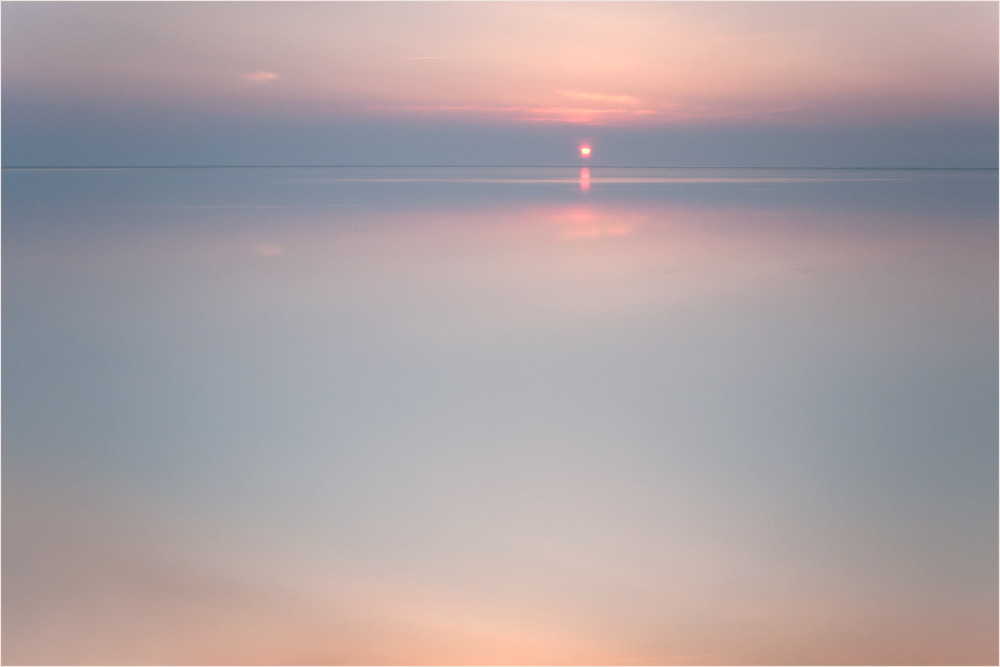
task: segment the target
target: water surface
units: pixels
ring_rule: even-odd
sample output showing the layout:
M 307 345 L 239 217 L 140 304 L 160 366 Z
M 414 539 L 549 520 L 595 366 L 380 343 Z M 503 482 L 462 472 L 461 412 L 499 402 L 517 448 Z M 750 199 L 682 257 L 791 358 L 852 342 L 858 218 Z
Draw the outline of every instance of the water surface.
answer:
M 3 172 L 3 637 L 6 663 L 674 664 L 881 663 L 995 664 L 997 658 L 997 172 L 993 170 L 705 170 L 566 168 L 321 168 L 287 169 L 7 170 Z

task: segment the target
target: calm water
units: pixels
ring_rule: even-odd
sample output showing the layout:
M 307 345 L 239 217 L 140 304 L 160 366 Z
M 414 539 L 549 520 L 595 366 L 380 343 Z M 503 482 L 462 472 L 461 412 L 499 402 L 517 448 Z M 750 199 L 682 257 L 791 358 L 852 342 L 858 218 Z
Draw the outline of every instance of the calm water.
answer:
M 997 663 L 997 171 L 993 171 L 332 168 L 19 171 L 3 172 L 3 640 L 5 663 L 687 663 Z

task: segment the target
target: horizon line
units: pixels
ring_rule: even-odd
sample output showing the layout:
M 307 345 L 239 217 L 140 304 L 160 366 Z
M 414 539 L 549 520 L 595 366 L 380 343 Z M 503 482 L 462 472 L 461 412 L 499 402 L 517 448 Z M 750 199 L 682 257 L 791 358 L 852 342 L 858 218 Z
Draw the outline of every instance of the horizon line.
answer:
M 513 165 L 457 164 L 440 165 L 428 164 L 391 164 L 273 165 L 92 165 L 0 166 L 0 170 L 76 170 L 179 169 L 319 169 L 342 168 L 589 168 L 612 169 L 757 169 L 818 170 L 999 170 L 1000 166 L 988 167 L 945 167 L 937 166 L 911 167 L 892 166 L 886 167 L 856 166 L 696 166 L 658 165 L 588 165 L 584 164 L 562 165 Z

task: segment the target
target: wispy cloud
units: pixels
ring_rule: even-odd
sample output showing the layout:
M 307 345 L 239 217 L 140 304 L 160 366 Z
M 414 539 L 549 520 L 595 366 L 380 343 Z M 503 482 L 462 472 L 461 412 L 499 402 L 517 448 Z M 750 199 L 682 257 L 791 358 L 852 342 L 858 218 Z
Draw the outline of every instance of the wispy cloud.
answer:
M 245 73 L 241 73 L 240 76 L 245 79 L 250 81 L 261 82 L 270 81 L 276 79 L 279 75 L 275 73 L 262 70 L 258 70 L 249 74 Z
M 266 257 L 270 257 L 282 254 L 284 250 L 280 245 L 274 244 L 259 244 L 254 246 L 251 252 L 256 255 Z
M 620 104 L 640 104 L 641 101 L 636 97 L 627 95 L 609 95 L 598 93 L 585 92 L 565 90 L 558 90 L 557 93 L 564 96 L 577 99 L 582 99 L 591 101 L 606 102 Z
M 804 107 L 794 106 L 759 108 L 692 107 L 676 103 L 664 103 L 651 108 L 627 108 L 623 107 L 597 108 L 586 106 L 531 105 L 387 105 L 369 106 L 365 108 L 368 112 L 412 114 L 431 116 L 463 116 L 485 120 L 514 121 L 595 125 L 620 125 L 638 123 L 666 123 L 748 121 L 767 123 L 772 122 L 791 122 Z
M 428 114 L 464 114 L 494 119 L 545 122 L 560 122 L 596 124 L 655 118 L 663 112 L 646 109 L 602 109 L 549 106 L 459 106 L 442 105 L 438 106 L 381 106 L 369 107 L 371 111 L 412 112 Z

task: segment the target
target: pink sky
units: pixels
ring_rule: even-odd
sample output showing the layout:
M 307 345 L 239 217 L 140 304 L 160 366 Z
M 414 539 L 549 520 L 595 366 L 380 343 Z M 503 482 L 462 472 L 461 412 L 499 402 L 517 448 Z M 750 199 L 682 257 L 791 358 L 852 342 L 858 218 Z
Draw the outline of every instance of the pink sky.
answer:
M 16 7 L 18 31 L 4 34 L 4 81 L 35 94 L 153 102 L 220 110 L 260 107 L 295 114 L 327 113 L 456 116 L 482 119 L 609 124 L 726 121 L 757 123 L 847 123 L 898 118 L 934 118 L 995 113 L 997 102 L 997 4 L 991 3 L 654 3 L 230 4 L 156 4 Z
M 988 2 L 590 2 L 12 3 L 3 8 L 4 161 L 5 165 L 384 164 L 566 164 L 576 159 L 576 139 L 594 140 L 594 165 L 700 166 L 995 167 L 998 87 L 998 5 Z

